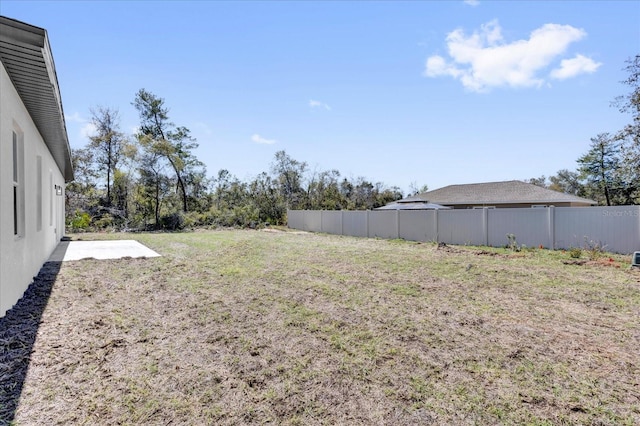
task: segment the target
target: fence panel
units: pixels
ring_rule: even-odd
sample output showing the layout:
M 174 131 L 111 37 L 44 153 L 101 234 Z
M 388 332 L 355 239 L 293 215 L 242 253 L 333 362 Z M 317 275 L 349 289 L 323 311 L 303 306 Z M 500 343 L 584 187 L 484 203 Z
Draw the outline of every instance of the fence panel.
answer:
M 507 242 L 506 234 L 511 233 L 516 236 L 518 243 L 533 247 L 541 245 L 551 248 L 566 249 L 573 247 L 584 247 L 591 242 L 599 243 L 608 251 L 627 254 L 640 250 L 640 206 L 617 206 L 613 207 L 561 207 L 538 209 L 506 209 L 415 211 L 288 211 L 288 226 L 295 229 L 363 237 L 398 238 L 420 241 L 436 241 L 454 244 L 504 246 Z
M 612 207 L 566 208 L 556 208 L 555 229 L 556 248 L 567 249 L 573 247 L 583 247 L 592 242 L 603 245 L 606 251 L 613 251 L 623 253 L 629 253 L 640 250 L 640 206 L 616 206 Z
M 368 233 L 369 237 L 374 237 L 388 239 L 394 239 L 398 238 L 398 215 L 396 210 L 391 211 L 387 210 L 388 211 L 369 211 L 369 224 Z
M 344 211 L 343 220 L 343 229 L 344 235 L 354 236 L 359 237 L 367 237 L 368 235 L 367 229 L 368 225 L 367 215 L 368 217 L 367 211 Z
M 339 235 L 342 234 L 342 211 L 321 211 L 321 218 L 322 232 Z
M 486 245 L 484 217 L 484 209 L 470 209 L 468 210 L 444 210 L 438 212 L 438 241 L 450 244 L 465 245 Z
M 507 234 L 514 234 L 518 244 L 523 244 L 529 247 L 537 247 L 541 245 L 547 248 L 552 247 L 550 228 L 550 214 L 553 210 L 546 208 L 519 208 L 517 209 L 491 209 L 487 210 L 488 216 L 488 245 L 496 247 L 504 246 L 508 243 Z
M 318 232 L 322 232 L 322 211 L 304 210 L 304 230 L 307 231 Z
M 412 241 L 437 241 L 437 211 L 433 210 L 399 210 L 399 238 Z
M 304 210 L 287 210 L 287 226 L 293 229 L 304 230 Z

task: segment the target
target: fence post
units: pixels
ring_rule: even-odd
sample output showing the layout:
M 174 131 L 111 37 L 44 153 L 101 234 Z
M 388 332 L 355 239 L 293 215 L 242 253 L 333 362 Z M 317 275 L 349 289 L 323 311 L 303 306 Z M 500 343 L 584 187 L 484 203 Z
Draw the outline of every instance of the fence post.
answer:
M 488 224 L 488 220 L 489 210 L 487 207 L 483 208 L 483 220 L 484 240 L 484 245 L 487 246 L 489 245 Z
M 553 206 L 549 206 L 548 209 L 548 224 L 549 238 L 549 242 L 550 246 L 548 247 L 552 250 L 555 250 L 555 207 Z
M 344 235 L 344 210 L 341 210 L 340 223 L 341 221 L 341 235 Z
M 398 209 L 394 212 L 396 213 L 395 218 L 396 216 L 396 239 L 399 239 L 400 237 L 400 232 L 399 213 L 400 209 Z
M 638 250 L 640 250 L 640 206 L 637 206 L 637 211 L 636 211 L 638 219 L 638 232 L 636 244 Z
M 369 221 L 369 210 L 366 210 L 366 218 L 365 223 L 366 221 L 367 238 L 370 238 Z
M 438 219 L 439 211 L 438 209 L 434 209 L 435 213 L 434 217 L 435 227 L 436 243 L 439 243 L 439 232 Z

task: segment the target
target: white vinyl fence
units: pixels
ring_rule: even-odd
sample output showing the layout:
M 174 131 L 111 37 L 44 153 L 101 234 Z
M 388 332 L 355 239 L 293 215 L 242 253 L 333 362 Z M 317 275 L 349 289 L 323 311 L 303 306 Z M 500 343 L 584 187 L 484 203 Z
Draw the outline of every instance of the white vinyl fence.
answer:
M 607 251 L 626 254 L 640 250 L 640 206 L 617 206 L 613 207 L 564 207 L 501 209 L 429 210 L 336 211 L 288 210 L 288 227 L 299 230 L 351 236 L 440 242 L 463 245 L 505 246 L 508 242 L 507 234 L 514 234 L 518 243 L 531 247 L 566 249 L 573 247 L 584 247 L 589 244 L 599 244 Z

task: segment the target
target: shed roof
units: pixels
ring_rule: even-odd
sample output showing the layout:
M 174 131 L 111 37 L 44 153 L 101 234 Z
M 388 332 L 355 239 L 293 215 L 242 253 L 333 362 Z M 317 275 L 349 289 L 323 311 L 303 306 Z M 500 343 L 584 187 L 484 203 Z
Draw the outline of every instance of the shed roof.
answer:
M 489 205 L 512 204 L 542 204 L 565 203 L 574 203 L 588 205 L 596 205 L 595 201 L 580 197 L 551 190 L 517 180 L 508 181 L 453 185 L 405 198 L 400 202 L 418 202 L 427 200 L 434 203 L 446 205 L 456 205 L 479 204 Z
M 451 208 L 437 204 L 417 201 L 418 202 L 407 202 L 395 201 L 397 202 L 392 202 L 384 206 L 376 208 L 375 210 L 430 210 L 447 209 Z
M 71 154 L 55 67 L 46 30 L 15 20 L 0 15 L 0 59 L 12 82 L 64 177 L 67 182 L 74 179 L 71 161 Z

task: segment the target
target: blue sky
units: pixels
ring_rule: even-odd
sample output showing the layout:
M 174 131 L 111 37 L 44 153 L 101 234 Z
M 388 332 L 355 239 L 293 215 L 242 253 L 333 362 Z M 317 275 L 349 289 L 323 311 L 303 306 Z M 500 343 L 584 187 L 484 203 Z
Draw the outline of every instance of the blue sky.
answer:
M 131 102 L 142 87 L 165 99 L 172 122 L 190 129 L 200 145 L 197 152 L 212 177 L 223 167 L 244 181 L 268 169 L 276 151 L 281 150 L 315 170 L 337 169 L 348 179 L 360 176 L 408 191 L 411 182 L 434 189 L 451 184 L 520 179 L 555 174 L 560 168 L 576 169 L 576 159 L 588 149 L 590 138 L 602 132 L 615 132 L 631 119 L 609 105 L 615 97 L 629 92 L 623 84 L 625 60 L 640 52 L 640 1 L 594 1 L 288 2 L 21 1 L 1 0 L 0 14 L 48 29 L 60 86 L 71 147 L 86 145 L 91 107 L 104 106 L 119 108 L 122 130 L 130 134 L 139 121 Z

